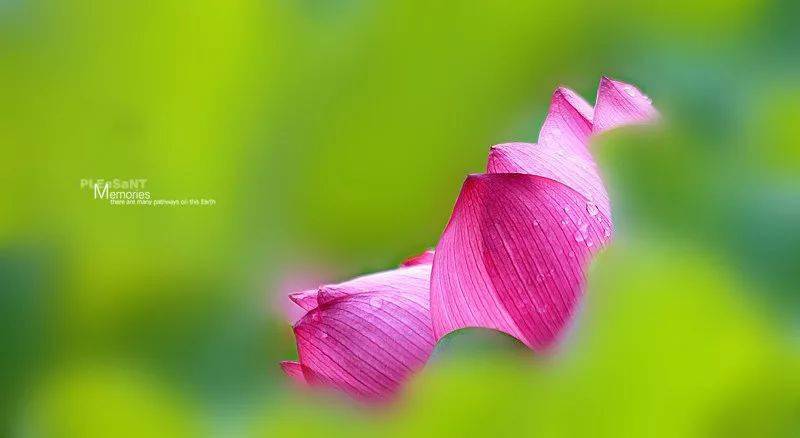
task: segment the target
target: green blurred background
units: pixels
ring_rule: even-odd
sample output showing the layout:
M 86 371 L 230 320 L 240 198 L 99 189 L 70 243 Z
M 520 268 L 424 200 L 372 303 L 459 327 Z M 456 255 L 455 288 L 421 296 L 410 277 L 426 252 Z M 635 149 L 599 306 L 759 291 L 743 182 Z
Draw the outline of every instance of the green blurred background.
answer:
M 158 1 L 74 1 L 0 0 L 0 75 L 2 80 L 0 246 L 0 389 L 0 434 L 6 436 L 244 436 L 388 435 L 691 436 L 799 436 L 800 432 L 800 40 L 797 1 L 546 2 L 463 2 L 328 0 Z M 499 335 L 470 330 L 446 338 L 401 401 L 389 407 L 366 408 L 334 396 L 308 395 L 289 386 L 276 363 L 297 357 L 282 295 L 294 289 L 387 268 L 437 242 L 465 175 L 483 170 L 489 145 L 510 141 L 534 141 L 554 88 L 563 83 L 592 100 L 601 74 L 637 84 L 666 116 L 659 128 L 618 130 L 594 144 L 614 201 L 618 240 L 592 268 L 588 300 L 561 352 L 542 359 Z M 214 197 L 214 207 L 116 207 L 92 199 L 81 179 L 146 178 L 154 197 Z

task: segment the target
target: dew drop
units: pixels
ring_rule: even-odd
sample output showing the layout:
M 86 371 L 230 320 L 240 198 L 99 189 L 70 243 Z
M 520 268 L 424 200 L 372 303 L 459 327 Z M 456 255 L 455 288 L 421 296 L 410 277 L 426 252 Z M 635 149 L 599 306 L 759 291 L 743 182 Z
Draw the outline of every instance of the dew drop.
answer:
M 627 94 L 631 97 L 635 97 L 636 94 L 634 89 L 631 87 L 627 87 L 624 89 Z
M 568 256 L 571 258 L 573 258 L 575 255 L 574 251 L 569 251 Z
M 324 339 L 328 338 L 328 334 L 325 331 L 321 330 L 315 333 L 319 339 Z
M 371 299 L 370 297 L 369 303 L 372 307 L 377 308 L 381 308 L 383 303 L 382 299 L 377 297 L 372 297 Z
M 611 235 L 610 229 L 606 228 L 604 230 L 604 237 L 610 237 Z
M 574 234 L 574 238 L 576 242 L 581 242 L 585 240 L 585 236 L 580 231 L 576 231 Z M 569 254 L 571 254 L 570 256 L 573 254 L 571 253 Z
M 597 206 L 593 203 L 589 201 L 586 205 L 586 208 L 589 215 L 593 217 L 597 215 L 599 211 Z
M 570 211 L 570 207 L 569 206 L 565 206 L 563 209 L 564 212 L 568 212 Z
M 538 220 L 534 220 L 533 223 L 533 225 L 538 227 L 539 225 L 539 224 Z

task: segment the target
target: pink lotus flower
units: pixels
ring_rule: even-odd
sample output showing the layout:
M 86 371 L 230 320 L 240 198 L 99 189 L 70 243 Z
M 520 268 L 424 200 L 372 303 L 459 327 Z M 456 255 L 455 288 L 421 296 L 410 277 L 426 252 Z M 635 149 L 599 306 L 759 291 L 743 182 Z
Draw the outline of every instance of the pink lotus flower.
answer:
M 651 122 L 659 116 L 648 98 L 634 86 L 602 77 L 594 108 L 568 88 L 557 88 L 536 144 L 508 143 L 491 147 L 486 174 L 470 175 L 463 186 L 452 215 L 435 250 L 410 259 L 396 270 L 360 277 L 347 282 L 291 295 L 292 300 L 308 312 L 294 326 L 300 361 L 281 364 L 287 374 L 300 382 L 338 388 L 359 398 L 373 399 L 390 397 L 410 375 L 424 366 L 437 340 L 457 329 L 478 326 L 506 332 L 536 351 L 544 351 L 556 344 L 573 318 L 584 289 L 587 266 L 592 256 L 610 241 L 613 231 L 609 198 L 588 146 L 591 136 L 621 125 Z

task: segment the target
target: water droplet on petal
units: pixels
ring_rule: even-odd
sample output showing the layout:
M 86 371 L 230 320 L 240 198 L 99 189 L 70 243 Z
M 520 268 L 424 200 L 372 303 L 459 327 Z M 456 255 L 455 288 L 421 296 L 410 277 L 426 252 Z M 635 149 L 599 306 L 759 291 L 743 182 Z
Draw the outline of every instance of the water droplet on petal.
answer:
M 625 87 L 624 89 L 627 94 L 631 97 L 635 97 L 636 93 L 634 89 L 631 87 Z
M 576 231 L 574 234 L 574 238 L 576 242 L 580 242 L 584 241 L 585 237 L 580 231 Z
M 575 255 L 574 251 L 569 251 L 568 256 L 571 258 L 573 258 Z
M 382 299 L 378 297 L 372 297 L 371 299 L 370 297 L 369 303 L 372 307 L 377 308 L 381 308 L 381 307 L 383 303 Z
M 611 235 L 610 229 L 606 228 L 604 230 L 604 237 L 610 237 Z
M 320 339 L 324 339 L 328 338 L 328 334 L 324 331 L 322 330 L 320 330 L 316 332 L 317 337 Z
M 570 207 L 569 206 L 565 206 L 563 209 L 564 212 L 568 212 L 570 211 Z
M 597 215 L 599 211 L 597 206 L 593 203 L 589 201 L 586 205 L 586 207 L 587 211 L 590 216 L 595 216 Z
M 539 314 L 543 314 L 547 312 L 549 308 L 550 307 L 546 304 L 538 304 L 537 306 L 536 304 L 536 309 Z
M 539 224 L 538 220 L 534 220 L 533 223 L 534 226 L 539 226 Z

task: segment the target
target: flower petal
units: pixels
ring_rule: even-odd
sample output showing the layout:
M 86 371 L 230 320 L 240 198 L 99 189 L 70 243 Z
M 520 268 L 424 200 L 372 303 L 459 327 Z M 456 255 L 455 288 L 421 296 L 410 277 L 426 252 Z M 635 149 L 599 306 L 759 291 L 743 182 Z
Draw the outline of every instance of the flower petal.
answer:
M 433 262 L 434 250 L 430 249 L 416 256 L 411 257 L 405 260 L 400 266 L 412 266 L 420 264 L 430 264 Z
M 553 94 L 548 112 L 539 134 L 538 143 L 556 146 L 565 151 L 592 160 L 587 147 L 589 137 L 592 133 L 592 125 L 593 109 L 586 101 L 573 91 L 567 88 L 559 87 Z
M 611 217 L 610 201 L 594 160 L 588 149 L 588 141 L 592 131 L 592 107 L 572 90 L 561 87 L 554 92 L 550 107 L 539 136 L 539 144 L 519 143 L 510 143 L 493 146 L 490 151 L 487 167 L 487 173 L 524 173 L 546 177 L 562 183 L 584 195 L 588 199 L 607 217 Z
M 294 380 L 295 382 L 303 384 L 307 383 L 303 371 L 303 366 L 299 362 L 291 361 L 282 361 L 280 365 L 285 374 Z
M 635 86 L 619 81 L 613 80 L 605 76 L 601 78 L 598 89 L 593 120 L 593 133 L 599 133 L 623 125 L 648 123 L 658 119 L 659 113 L 652 105 L 650 98 L 645 95 Z
M 294 327 L 300 361 L 313 375 L 310 383 L 334 387 L 360 398 L 379 399 L 392 395 L 409 376 L 424 365 L 434 347 L 430 316 L 429 297 L 430 264 L 420 264 L 361 277 L 350 281 L 321 288 L 317 307 L 309 311 Z
M 317 307 L 317 301 L 318 289 L 312 289 L 304 291 L 293 293 L 289 295 L 289 298 L 300 307 L 306 310 L 310 310 Z
M 489 155 L 487 173 L 522 173 L 540 176 L 557 181 L 580 193 L 594 205 L 588 208 L 596 208 L 607 217 L 611 217 L 611 211 L 610 202 L 605 187 L 592 157 L 588 154 L 584 156 L 565 150 L 559 143 L 541 143 L 537 144 L 521 143 L 507 143 L 492 147 Z
M 467 327 L 483 327 L 497 329 L 517 338 L 534 350 L 543 350 L 553 345 L 571 320 L 583 291 L 585 270 L 593 253 L 610 239 L 611 223 L 606 215 L 588 206 L 585 197 L 560 182 L 539 176 L 519 174 L 481 174 L 468 177 L 457 200 L 452 217 L 436 249 L 431 277 L 431 310 L 435 338 L 439 339 L 451 331 Z

